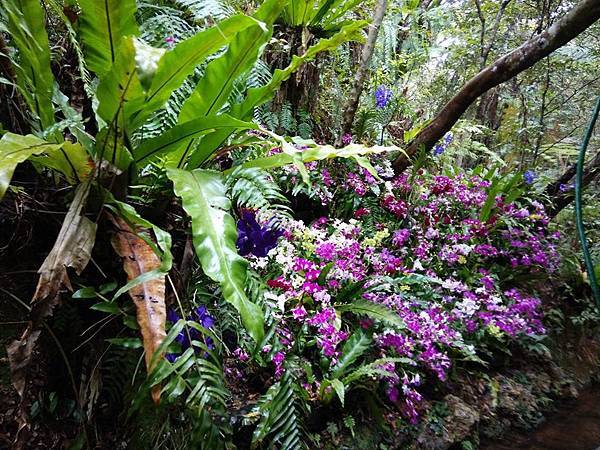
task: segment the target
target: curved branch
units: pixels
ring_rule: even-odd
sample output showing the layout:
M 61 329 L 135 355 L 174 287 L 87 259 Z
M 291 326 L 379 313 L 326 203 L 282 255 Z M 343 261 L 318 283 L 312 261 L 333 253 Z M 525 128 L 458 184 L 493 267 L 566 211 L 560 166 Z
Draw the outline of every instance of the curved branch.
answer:
M 420 149 L 430 150 L 441 137 L 452 128 L 466 110 L 480 96 L 492 88 L 512 78 L 530 67 L 583 32 L 600 18 L 600 0 L 582 0 L 561 19 L 541 33 L 528 40 L 516 49 L 498 59 L 467 82 L 442 109 L 434 119 L 426 126 L 421 131 L 407 147 L 406 152 L 395 160 L 393 165 L 396 172 L 401 172 L 411 164 L 410 159 Z

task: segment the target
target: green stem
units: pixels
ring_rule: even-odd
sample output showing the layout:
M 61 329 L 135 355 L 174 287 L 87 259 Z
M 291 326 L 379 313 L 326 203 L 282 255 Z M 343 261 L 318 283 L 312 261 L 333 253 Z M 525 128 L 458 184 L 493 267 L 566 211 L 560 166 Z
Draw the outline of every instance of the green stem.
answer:
M 582 204 L 583 169 L 586 151 L 596 122 L 600 113 L 600 95 L 597 101 L 596 106 L 580 149 L 577 166 L 575 189 L 575 203 L 576 225 L 578 234 L 581 244 L 583 256 L 588 274 L 588 278 L 591 286 L 592 292 L 599 310 L 600 310 L 600 290 L 595 276 L 595 272 L 585 235 L 585 231 L 583 223 Z

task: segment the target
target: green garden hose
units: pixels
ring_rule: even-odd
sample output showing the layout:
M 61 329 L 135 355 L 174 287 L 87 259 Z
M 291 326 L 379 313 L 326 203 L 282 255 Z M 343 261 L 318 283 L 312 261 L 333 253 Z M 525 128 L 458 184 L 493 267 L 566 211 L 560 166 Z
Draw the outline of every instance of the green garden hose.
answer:
M 575 203 L 576 225 L 578 234 L 581 244 L 584 259 L 586 267 L 588 273 L 588 277 L 598 309 L 600 309 L 600 290 L 596 279 L 594 267 L 586 240 L 582 214 L 582 195 L 583 169 L 586 151 L 596 122 L 600 113 L 600 95 L 597 101 L 596 106 L 580 149 L 577 165 L 575 188 Z

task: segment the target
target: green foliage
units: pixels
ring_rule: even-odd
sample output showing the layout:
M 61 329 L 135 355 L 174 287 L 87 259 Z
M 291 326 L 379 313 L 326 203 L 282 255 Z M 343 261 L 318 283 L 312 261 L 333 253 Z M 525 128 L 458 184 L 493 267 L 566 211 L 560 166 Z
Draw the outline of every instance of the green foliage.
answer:
M 54 80 L 50 66 L 50 51 L 45 24 L 45 15 L 39 0 L 7 0 L 0 11 L 1 16 L 7 24 L 7 29 L 19 52 L 17 63 L 12 65 L 16 73 L 19 92 L 27 103 L 33 116 L 32 124 L 34 129 L 39 132 L 54 124 L 54 108 L 52 102 Z
M 286 371 L 279 382 L 270 387 L 266 394 L 261 397 L 251 414 L 258 416 L 260 420 L 253 433 L 252 442 L 254 446 L 270 441 L 283 450 L 301 449 L 305 447 L 302 440 L 301 414 L 297 405 L 298 400 L 295 392 L 296 386 L 290 371 Z
M 371 345 L 372 341 L 370 337 L 361 330 L 358 330 L 347 340 L 342 349 L 342 355 L 334 368 L 332 374 L 334 378 L 339 378 L 346 373 L 348 369 Z
M 227 100 L 233 88 L 236 79 L 253 67 L 265 44 L 270 40 L 272 33 L 272 25 L 281 12 L 285 3 L 280 0 L 269 0 L 264 2 L 254 15 L 257 22 L 237 34 L 229 44 L 224 54 L 210 62 L 205 69 L 204 75 L 191 95 L 184 104 L 179 117 L 179 121 L 185 121 L 198 116 L 206 116 L 217 113 Z
M 358 315 L 365 315 L 373 319 L 382 321 L 400 328 L 404 328 L 404 323 L 397 313 L 385 307 L 366 300 L 356 299 L 350 303 L 335 306 L 336 310 L 340 312 L 351 312 Z
M 317 27 L 329 31 L 338 30 L 345 22 L 343 19 L 346 14 L 354 9 L 363 0 L 321 0 L 315 3 L 314 0 L 293 0 L 286 8 L 283 17 L 286 22 L 292 26 L 304 26 Z
M 256 342 L 260 342 L 263 335 L 263 311 L 248 299 L 244 291 L 246 276 L 247 262 L 238 255 L 235 245 L 237 237 L 237 230 L 235 222 L 231 215 L 227 212 L 230 208 L 230 202 L 226 195 L 226 189 L 220 173 L 203 170 L 187 171 L 175 169 L 168 169 L 168 176 L 173 181 L 175 194 L 182 198 L 184 208 L 192 220 L 192 231 L 197 256 L 206 275 L 221 285 L 223 297 L 237 309 L 245 326 Z
M 136 0 L 80 0 L 81 12 L 79 29 L 85 52 L 87 66 L 100 77 L 106 74 L 117 60 L 122 40 L 125 36 L 136 36 L 139 31 L 135 20 L 136 8 Z
M 162 55 L 155 66 L 150 67 L 154 73 L 148 75 L 148 85 L 145 95 L 132 101 L 126 109 L 126 115 L 131 117 L 131 128 L 134 129 L 141 125 L 154 111 L 163 106 L 172 94 L 205 58 L 233 39 L 237 33 L 249 27 L 254 26 L 257 22 L 248 16 L 238 15 L 219 23 L 219 27 L 213 27 L 199 33 L 179 43 L 171 50 Z
M 232 15 L 233 11 L 226 0 L 173 0 L 178 6 L 183 8 L 191 13 L 195 21 L 212 20 L 222 20 Z
M 411 360 L 408 358 L 381 358 L 370 363 L 362 365 L 344 377 L 343 382 L 346 386 L 362 379 L 371 377 L 376 378 L 384 378 L 389 377 L 394 374 L 381 367 L 387 363 L 401 363 L 410 364 Z
M 153 371 L 142 385 L 130 409 L 130 415 L 137 413 L 144 414 L 143 406 L 150 386 L 161 386 L 161 390 L 163 401 L 181 408 L 182 413 L 189 414 L 189 421 L 192 426 L 186 443 L 202 449 L 218 449 L 225 448 L 225 437 L 229 432 L 221 417 L 224 413 L 229 393 L 225 387 L 225 381 L 221 364 L 218 358 L 217 349 L 211 351 L 204 342 L 192 340 L 192 346 L 178 356 L 173 363 L 161 357 Z M 193 321 L 180 320 L 171 327 L 165 339 L 157 351 L 155 357 L 176 347 L 175 339 L 181 332 L 189 336 L 193 328 L 205 336 L 210 336 L 214 343 L 217 338 L 210 331 Z M 151 429 L 150 434 L 156 436 L 156 431 Z M 164 424 L 160 424 L 159 430 L 164 430 Z
M 152 238 L 140 233 L 161 259 L 161 267 L 119 288 L 90 287 L 87 272 L 73 282 L 82 285 L 55 324 L 56 332 L 65 333 L 71 322 L 88 320 L 71 312 L 90 301 L 88 315 L 110 314 L 92 335 L 109 344 L 82 385 L 82 409 L 90 422 L 96 408 L 107 403 L 115 416 L 140 386 L 139 360 L 141 341 L 128 332 L 137 327 L 132 310 L 115 298 L 146 279 L 171 273 L 172 252 L 179 257 L 186 234 L 170 223 L 190 223 L 200 268 L 192 263 L 193 282 L 181 290 L 176 270 L 171 285 L 178 303 L 194 304 L 199 295 L 219 308 L 219 325 L 208 331 L 192 320 L 175 323 L 156 357 L 161 359 L 156 369 L 142 384 L 132 410 L 140 410 L 134 426 L 152 418 L 140 434 L 153 438 L 143 448 L 231 448 L 229 385 L 222 370 L 243 367 L 229 353 L 237 345 L 253 355 L 244 369 L 251 400 L 264 393 L 255 405 L 242 404 L 245 425 L 256 425 L 251 445 L 261 448 L 305 448 L 302 425 L 308 403 L 336 401 L 351 408 L 362 388 L 375 404 L 381 382 L 398 375 L 385 364 L 397 363 L 400 374 L 415 364 L 414 358 L 377 358 L 372 333 L 357 326 L 359 317 L 375 319 L 376 327 L 406 333 L 398 312 L 362 298 L 362 283 L 349 286 L 331 301 L 337 313 L 335 331 L 351 332 L 333 363 L 319 355 L 313 367 L 311 360 L 319 351 L 313 325 L 302 324 L 286 352 L 283 378 L 269 378 L 273 354 L 281 349 L 278 327 L 290 317 L 281 314 L 266 281 L 276 277 L 247 270 L 248 262 L 237 254 L 235 211 L 246 207 L 277 218 L 290 214 L 288 202 L 267 170 L 293 164 L 293 193 L 313 193 L 320 170 L 309 171 L 305 163 L 343 158 L 374 175 L 387 179 L 377 164 L 400 151 L 398 147 L 367 147 L 368 143 L 383 141 L 403 145 L 413 137 L 466 79 L 479 70 L 481 53 L 499 2 L 481 0 L 487 30 L 482 28 L 474 8 L 455 2 L 391 2 L 381 29 L 354 129 L 353 144 L 340 149 L 307 140 L 331 142 L 339 121 L 341 105 L 354 77 L 358 47 L 343 44 L 362 41 L 366 22 L 349 20 L 368 14 L 372 3 L 355 0 L 300 0 L 252 2 L 219 0 L 119 1 L 5 0 L 0 22 L 16 77 L 0 78 L 0 84 L 23 97 L 34 135 L 4 134 L 0 142 L 0 200 L 6 191 L 17 164 L 28 160 L 46 176 L 50 168 L 59 194 L 65 184 L 92 183 L 89 217 L 106 208 L 124 218 L 132 227 L 154 232 Z M 548 71 L 537 66 L 502 87 L 473 108 L 473 117 L 454 126 L 454 143 L 444 154 L 420 159 L 432 175 L 451 175 L 478 165 L 473 173 L 490 182 L 485 204 L 473 215 L 485 223 L 498 213 L 497 196 L 505 202 L 538 195 L 533 191 L 565 169 L 573 157 L 585 89 L 598 87 L 597 50 L 575 41 L 547 59 Z M 548 315 L 558 328 L 570 321 L 583 327 L 593 327 L 598 316 L 585 297 L 590 284 L 581 271 L 578 243 L 567 238 L 563 244 L 565 289 L 578 313 L 574 318 L 557 308 Z M 544 25 L 569 3 L 558 2 L 544 19 L 530 4 L 513 3 L 500 20 L 497 39 L 491 42 L 489 61 L 529 36 L 536 21 Z M 278 97 L 279 112 L 271 111 L 271 101 L 284 82 L 309 61 L 320 73 L 321 94 L 307 112 Z M 398 276 L 389 285 L 418 300 L 437 302 L 430 279 Z M 375 234 L 386 221 L 380 197 L 362 199 L 369 216 L 361 219 L 366 232 Z M 198 340 L 171 363 L 158 354 L 178 352 L 177 335 L 192 330 L 214 338 L 215 350 Z M 599 254 L 597 195 L 591 192 L 584 215 L 596 258 Z M 330 205 L 334 218 L 352 217 L 359 202 L 349 194 Z M 54 394 L 40 396 L 36 408 L 53 419 L 63 400 Z M 377 109 L 372 97 L 375 86 L 388 85 L 395 95 L 387 108 Z M 523 185 L 521 172 L 535 164 L 539 182 L 533 188 Z M 547 358 L 545 342 L 530 340 L 522 348 Z M 461 364 L 484 363 L 478 356 L 456 346 Z M 149 407 L 148 391 L 154 386 L 161 388 L 163 405 Z M 104 187 L 118 191 L 129 182 L 137 183 L 118 202 Z M 342 415 L 326 429 L 337 444 L 341 431 Z M 461 266 L 451 276 L 476 275 L 479 265 Z M 556 227 L 570 235 L 570 211 L 565 212 Z M 355 417 L 345 416 L 342 423 L 355 437 Z M 423 186 L 409 180 L 413 191 L 405 200 L 410 204 Z M 331 266 L 324 266 L 316 283 L 324 287 Z M 234 163 L 225 173 L 197 169 L 229 164 Z M 71 23 L 67 16 L 71 7 L 80 6 L 79 19 Z M 260 125 L 280 134 L 301 136 L 289 139 L 260 131 Z M 288 57 L 300 37 L 303 54 Z M 413 226 L 395 218 L 390 229 Z M 508 265 L 506 284 L 518 282 Z M 275 145 L 283 152 L 261 157 Z M 186 219 L 172 195 L 181 197 Z M 308 294 L 297 301 L 310 309 Z M 96 123 L 100 131 L 94 136 L 86 134 Z M 499 226 L 515 227 L 519 224 L 509 221 Z M 100 261 L 99 271 L 111 270 Z M 305 184 L 296 183 L 297 171 Z M 329 50 L 332 56 L 316 58 Z M 498 333 L 490 327 L 483 334 Z
M 309 140 L 296 140 L 299 144 L 306 148 L 299 150 L 291 144 L 285 139 L 270 132 L 270 134 L 281 148 L 283 152 L 272 155 L 251 160 L 243 164 L 242 167 L 247 168 L 253 168 L 270 169 L 292 164 L 297 168 L 303 180 L 309 188 L 311 185 L 310 176 L 304 164 L 309 162 L 337 158 L 345 158 L 354 160 L 357 164 L 365 169 L 376 178 L 380 178 L 366 157 L 367 155 L 393 152 L 400 150 L 395 147 L 386 147 L 378 146 L 368 147 L 354 143 L 342 148 L 338 148 L 328 145 L 318 145 Z
M 244 120 L 249 120 L 252 116 L 255 108 L 269 101 L 274 95 L 281 85 L 285 81 L 304 64 L 313 60 L 319 53 L 331 50 L 346 42 L 354 40 L 358 41 L 362 40 L 361 29 L 365 24 L 364 22 L 353 22 L 341 28 L 339 32 L 327 39 L 322 39 L 307 49 L 303 55 L 299 56 L 294 55 L 290 64 L 284 69 L 275 70 L 270 82 L 263 86 L 249 89 L 244 100 L 231 106 L 228 113 L 234 117 Z M 203 151 L 192 154 L 189 163 L 189 167 L 194 168 L 205 162 L 215 149 L 222 145 L 231 134 L 225 131 L 213 133 L 203 138 L 201 147 Z
M 52 144 L 45 141 L 32 135 L 23 136 L 11 133 L 6 133 L 0 140 L 0 199 L 3 197 L 10 183 L 12 176 L 17 165 L 34 155 L 38 155 L 44 153 L 51 155 L 61 150 L 64 144 Z M 67 154 L 63 152 L 64 157 L 68 159 Z
M 284 211 L 283 205 L 289 201 L 281 194 L 278 186 L 267 172 L 257 168 L 246 168 L 238 167 L 226 176 L 225 181 L 227 188 L 232 198 L 238 207 L 246 207 L 259 210 L 275 210 L 279 209 Z
M 256 129 L 255 125 L 249 122 L 244 122 L 233 118 L 225 114 L 220 115 L 211 115 L 190 120 L 174 126 L 162 134 L 151 139 L 145 141 L 133 151 L 134 160 L 138 163 L 144 163 L 157 156 L 173 153 L 178 149 L 189 146 L 192 140 L 197 137 L 204 135 L 218 129 L 232 129 L 236 130 L 251 129 Z M 185 153 L 178 152 L 170 156 L 181 162 L 185 159 Z

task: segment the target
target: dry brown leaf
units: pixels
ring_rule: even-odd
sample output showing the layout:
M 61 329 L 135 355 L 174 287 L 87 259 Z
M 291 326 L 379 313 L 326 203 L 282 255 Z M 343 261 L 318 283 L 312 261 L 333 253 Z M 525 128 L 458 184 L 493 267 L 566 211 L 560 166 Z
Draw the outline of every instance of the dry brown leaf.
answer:
M 153 369 L 152 360 L 154 354 L 166 336 L 165 327 L 166 316 L 165 305 L 165 277 L 161 276 L 139 284 L 129 289 L 129 294 L 136 306 L 137 321 L 141 329 L 146 365 L 149 374 Z M 110 217 L 117 229 L 111 241 L 116 253 L 123 258 L 123 266 L 129 281 L 144 273 L 160 268 L 161 261 L 150 245 L 137 235 L 125 221 L 118 217 Z M 152 392 L 153 402 L 158 403 L 160 399 L 160 386 L 155 386 Z
M 32 353 L 40 333 L 40 329 L 45 318 L 52 314 L 53 308 L 59 303 L 61 293 L 67 290 L 72 291 L 72 287 L 67 272 L 68 267 L 73 268 L 77 274 L 81 274 L 89 262 L 95 241 L 96 231 L 96 224 L 82 214 L 90 189 L 90 182 L 79 184 L 76 190 L 75 195 L 64 220 L 55 244 L 38 271 L 40 275 L 36 289 L 31 304 L 30 320 L 26 329 L 19 340 L 13 341 L 7 348 L 7 352 L 11 370 L 12 383 L 22 399 L 26 383 L 26 376 Z M 20 429 L 27 424 L 23 415 L 20 425 Z

